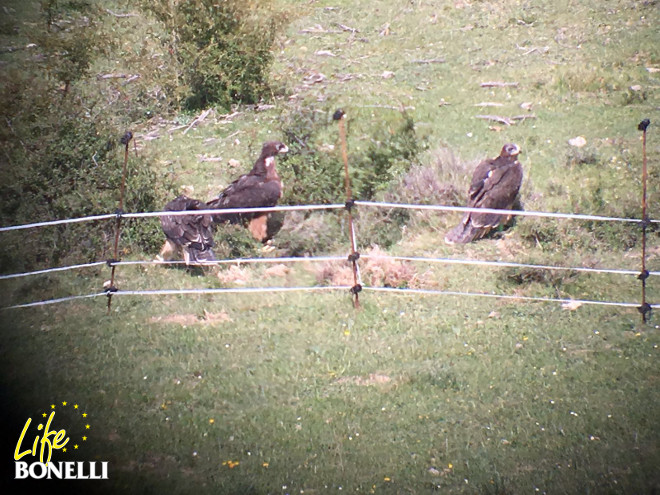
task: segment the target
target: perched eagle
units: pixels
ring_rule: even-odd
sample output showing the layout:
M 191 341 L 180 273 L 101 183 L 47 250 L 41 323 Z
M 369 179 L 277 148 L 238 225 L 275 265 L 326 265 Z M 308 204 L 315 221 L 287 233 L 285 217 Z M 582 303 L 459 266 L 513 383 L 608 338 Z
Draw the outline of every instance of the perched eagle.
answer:
M 520 149 L 516 144 L 505 144 L 497 158 L 485 160 L 478 165 L 474 172 L 468 194 L 468 207 L 498 209 L 511 209 L 518 194 L 522 181 L 523 173 L 521 165 L 517 159 Z M 467 212 L 461 223 L 446 234 L 445 242 L 449 244 L 466 243 L 476 240 L 484 236 L 491 230 L 508 221 L 511 216 L 502 214 Z
M 282 194 L 282 184 L 275 167 L 275 156 L 288 152 L 288 146 L 278 141 L 270 141 L 263 144 L 262 151 L 250 172 L 241 176 L 233 182 L 215 199 L 208 202 L 208 206 L 214 209 L 271 207 L 276 205 Z M 238 223 L 245 220 L 249 220 L 249 229 L 254 238 L 262 242 L 268 240 L 268 212 L 235 214 L 231 213 L 214 215 L 214 222 L 225 222 Z
M 191 214 L 191 215 L 161 216 L 161 224 L 167 239 L 159 255 L 158 260 L 171 260 L 173 255 L 182 249 L 186 265 L 194 265 L 200 262 L 216 260 L 212 249 L 214 243 L 213 239 L 214 227 L 212 215 Z M 192 199 L 184 195 L 180 195 L 165 206 L 165 211 L 191 211 L 209 209 L 206 203 L 196 199 Z

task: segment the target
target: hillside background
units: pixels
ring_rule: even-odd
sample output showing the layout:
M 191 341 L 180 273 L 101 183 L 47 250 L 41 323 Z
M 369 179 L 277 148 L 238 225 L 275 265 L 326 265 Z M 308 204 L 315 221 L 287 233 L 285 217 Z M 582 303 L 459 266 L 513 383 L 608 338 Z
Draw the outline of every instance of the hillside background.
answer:
M 659 144 L 655 129 L 660 113 L 660 8 L 656 1 L 294 1 L 9 1 L 0 6 L 0 114 L 0 226 L 115 212 L 118 206 L 124 151 L 119 139 L 131 130 L 124 211 L 158 211 L 178 193 L 209 200 L 253 164 L 264 140 L 281 139 L 291 151 L 277 162 L 285 186 L 282 205 L 344 203 L 342 165 L 335 109 L 345 109 L 352 185 L 357 199 L 399 203 L 463 205 L 471 171 L 481 159 L 496 156 L 505 142 L 518 143 L 525 175 L 520 199 L 524 209 L 640 219 L 642 147 L 637 123 L 648 117 L 649 218 L 658 219 Z M 659 489 L 658 464 L 657 317 L 644 325 L 635 307 L 526 302 L 514 299 L 364 292 L 357 312 L 347 292 L 285 293 L 114 297 L 108 314 L 104 297 L 32 308 L 2 310 L 2 395 L 8 412 L 4 437 L 10 453 L 25 419 L 62 400 L 84 403 L 96 430 L 76 459 L 110 461 L 111 481 L 89 489 L 109 492 L 308 493 L 326 492 L 445 493 L 654 493 Z M 551 298 L 640 303 L 640 283 L 635 276 L 519 267 L 500 268 L 397 260 L 381 256 L 474 259 L 541 265 L 641 270 L 641 229 L 638 224 L 519 217 L 513 227 L 469 246 L 446 246 L 441 240 L 461 215 L 357 207 L 356 230 L 364 279 L 367 286 Z M 202 272 L 145 264 L 118 266 L 115 285 L 121 290 L 327 286 L 353 284 L 345 262 L 280 263 L 274 259 L 289 256 L 345 256 L 349 250 L 344 212 L 280 213 L 281 228 L 266 251 L 239 226 L 220 227 L 216 239 L 218 257 L 269 257 L 269 264 L 229 265 Z M 114 221 L 1 232 L 1 275 L 113 259 Z M 102 267 L 0 280 L 5 306 L 102 291 L 110 269 Z M 124 261 L 152 261 L 164 240 L 157 218 L 123 222 L 119 256 Z M 660 269 L 657 224 L 648 227 L 647 270 Z M 647 301 L 659 302 L 656 275 L 647 279 Z

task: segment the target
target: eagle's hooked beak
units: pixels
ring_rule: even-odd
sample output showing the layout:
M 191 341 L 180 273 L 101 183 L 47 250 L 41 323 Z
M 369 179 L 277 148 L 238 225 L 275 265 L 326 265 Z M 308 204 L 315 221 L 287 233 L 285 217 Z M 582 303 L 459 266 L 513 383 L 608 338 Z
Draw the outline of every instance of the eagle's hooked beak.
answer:
M 278 154 L 283 154 L 288 152 L 289 150 L 289 148 L 284 144 L 282 144 L 281 147 L 278 148 Z

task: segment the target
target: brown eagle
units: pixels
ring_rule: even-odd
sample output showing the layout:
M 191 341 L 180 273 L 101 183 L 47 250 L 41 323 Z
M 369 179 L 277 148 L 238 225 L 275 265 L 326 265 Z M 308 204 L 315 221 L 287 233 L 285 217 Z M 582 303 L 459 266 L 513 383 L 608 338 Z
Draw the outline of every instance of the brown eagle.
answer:
M 200 262 L 216 260 L 212 249 L 214 242 L 213 238 L 214 228 L 212 215 L 191 214 L 191 215 L 161 216 L 161 225 L 167 239 L 157 259 L 161 260 L 169 260 L 182 249 L 186 265 L 200 264 Z M 209 209 L 206 203 L 199 200 L 190 198 L 184 195 L 180 195 L 165 206 L 165 211 L 191 211 Z
M 271 207 L 276 205 L 282 194 L 282 184 L 276 170 L 275 159 L 276 155 L 288 152 L 288 146 L 278 141 L 270 141 L 263 144 L 262 151 L 250 172 L 241 176 L 220 193 L 219 197 L 208 202 L 208 206 L 213 209 Z M 249 230 L 255 239 L 264 242 L 268 239 L 268 212 L 259 212 L 257 213 L 231 213 L 214 215 L 214 221 L 218 223 L 223 222 L 238 223 L 249 220 Z
M 504 209 L 512 209 L 522 182 L 523 172 L 522 167 L 517 159 L 520 149 L 516 144 L 505 144 L 497 158 L 485 160 L 478 165 L 474 172 L 468 194 L 468 207 L 477 208 Z M 491 230 L 508 221 L 512 216 L 502 214 L 467 212 L 461 223 L 446 234 L 445 242 L 449 244 L 466 243 L 482 238 Z

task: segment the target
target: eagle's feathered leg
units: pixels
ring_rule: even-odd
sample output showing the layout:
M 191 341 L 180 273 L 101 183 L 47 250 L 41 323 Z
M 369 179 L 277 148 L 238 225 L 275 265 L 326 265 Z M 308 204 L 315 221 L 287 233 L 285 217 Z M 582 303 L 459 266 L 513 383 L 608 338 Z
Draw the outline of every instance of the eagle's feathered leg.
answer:
M 159 261 L 170 261 L 176 259 L 179 252 L 179 247 L 171 240 L 167 239 L 164 244 L 156 258 Z
M 268 220 L 268 214 L 263 215 L 255 216 L 250 222 L 248 227 L 250 232 L 255 239 L 261 242 L 265 242 L 268 238 L 268 232 L 267 234 L 268 226 L 267 224 Z

